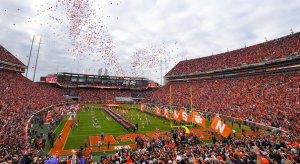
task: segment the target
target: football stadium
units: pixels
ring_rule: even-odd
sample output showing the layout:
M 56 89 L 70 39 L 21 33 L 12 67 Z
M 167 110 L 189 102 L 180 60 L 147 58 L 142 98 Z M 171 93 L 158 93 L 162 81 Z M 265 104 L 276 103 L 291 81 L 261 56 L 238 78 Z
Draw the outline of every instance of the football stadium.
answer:
M 245 163 L 270 164 L 300 164 L 300 39 L 299 13 L 300 3 L 295 1 L 282 2 L 276 0 L 271 2 L 251 1 L 239 2 L 177 1 L 151 2 L 130 0 L 106 1 L 87 0 L 29 1 L 5 0 L 0 8 L 1 31 L 0 50 L 0 163 L 19 163 L 24 164 L 37 163 L 56 164 L 60 163 L 75 164 L 111 163 L 162 164 L 176 163 L 187 164 L 238 164 Z

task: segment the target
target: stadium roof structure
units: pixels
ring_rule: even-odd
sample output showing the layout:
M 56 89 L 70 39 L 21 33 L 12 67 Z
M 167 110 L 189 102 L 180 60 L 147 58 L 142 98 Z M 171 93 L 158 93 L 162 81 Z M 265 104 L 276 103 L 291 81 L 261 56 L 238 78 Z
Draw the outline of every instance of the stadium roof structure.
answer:
M 15 65 L 21 66 L 25 66 L 22 62 L 11 53 L 1 45 L 0 46 L 0 61 L 7 63 L 5 64 L 10 64 L 8 63 Z

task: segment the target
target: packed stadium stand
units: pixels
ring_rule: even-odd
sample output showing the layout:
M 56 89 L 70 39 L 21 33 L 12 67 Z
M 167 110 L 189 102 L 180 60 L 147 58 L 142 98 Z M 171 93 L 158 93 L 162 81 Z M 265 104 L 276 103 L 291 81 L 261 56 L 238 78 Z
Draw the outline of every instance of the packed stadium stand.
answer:
M 192 87 L 193 98 L 192 100 L 194 109 L 201 111 L 207 111 L 226 115 L 238 118 L 251 120 L 263 124 L 277 127 L 281 127 L 286 130 L 291 134 L 300 135 L 299 117 L 300 111 L 300 101 L 299 97 L 300 89 L 300 71 L 281 74 L 269 75 L 263 75 L 259 76 L 238 78 L 210 80 L 198 82 L 172 82 L 158 90 L 149 92 L 148 98 L 148 102 L 154 104 L 160 104 L 165 106 L 169 106 L 170 92 L 170 87 L 171 89 L 172 98 L 171 105 L 179 107 L 190 107 L 190 92 Z
M 145 103 L 159 106 L 172 107 L 173 109 L 186 108 L 190 110 L 192 105 L 193 110 L 201 112 L 203 114 L 229 116 L 224 118 L 231 118 L 254 122 L 259 125 L 276 127 L 277 132 L 282 131 L 281 135 L 267 135 L 254 138 L 244 137 L 240 140 L 225 140 L 214 143 L 210 146 L 193 146 L 196 139 L 192 137 L 184 141 L 192 142 L 188 148 L 191 148 L 193 159 L 201 163 L 222 163 L 225 161 L 228 163 L 281 163 L 284 161 L 290 163 L 299 163 L 300 113 L 300 62 L 299 58 L 300 46 L 300 32 L 277 39 L 256 45 L 228 52 L 206 57 L 182 61 L 180 62 L 165 75 L 166 85 L 159 89 L 147 92 Z M 255 143 L 259 143 L 261 150 L 269 152 L 261 156 L 256 156 L 251 155 L 250 147 L 244 146 L 249 144 L 255 147 Z M 179 154 L 175 158 L 179 158 L 176 162 L 180 161 L 189 162 L 189 157 L 184 157 L 184 149 L 180 149 Z M 239 156 L 238 146 L 243 146 L 243 153 L 249 154 L 248 158 L 244 155 Z M 230 152 L 234 152 L 231 157 L 222 152 L 224 149 Z M 230 143 L 230 148 L 225 148 L 229 141 Z M 285 151 L 279 150 L 281 146 L 282 149 L 288 148 Z M 215 157 L 219 155 L 219 160 Z M 213 150 L 213 154 L 209 152 Z
M 263 124 L 281 128 L 287 131 L 295 137 L 299 137 L 300 133 L 298 124 L 300 111 L 300 101 L 299 97 L 300 93 L 300 59 L 300 33 L 296 33 L 281 38 L 233 51 L 196 59 L 181 61 L 165 75 L 165 79 L 169 82 L 163 87 L 158 90 L 148 92 L 147 100 L 145 102 L 167 106 L 171 104 L 178 107 L 185 107 L 189 108 L 191 102 L 190 97 L 191 91 L 193 94 L 193 108 L 200 111 L 207 111 L 211 112 L 249 120 Z
M 294 34 L 288 35 L 284 37 L 273 40 L 259 44 L 244 48 L 211 56 L 194 59 L 182 61 L 180 62 L 167 73 L 166 76 L 181 75 L 190 74 L 192 73 L 203 72 L 221 70 L 229 68 L 239 67 L 239 66 L 255 64 L 256 63 L 260 63 L 264 61 L 268 61 L 276 59 L 286 58 L 290 56 L 294 55 L 294 53 L 300 51 L 300 32 Z
M 20 66 L 24 66 L 24 64 L 18 59 L 14 56 L 1 45 L 0 46 L 0 59 L 1 59 L 0 61 L 5 62 L 12 63 L 10 64 L 15 64 Z
M 1 129 L 0 136 L 1 145 L 0 146 L 0 154 L 4 157 L 9 154 L 22 154 L 21 151 L 29 147 L 29 143 L 26 137 L 26 132 L 25 130 L 26 124 L 31 115 L 41 109 L 47 106 L 60 103 L 65 101 L 62 95 L 62 91 L 51 87 L 45 86 L 41 86 L 29 80 L 17 71 L 6 70 L 5 68 L 0 69 L 0 77 L 1 81 L 0 86 L 0 118 L 1 116 L 0 125 Z M 12 62 L 7 64 L 17 64 L 23 66 L 25 66 L 6 50 L 1 46 L 1 61 Z M 2 53 L 5 52 L 5 55 Z

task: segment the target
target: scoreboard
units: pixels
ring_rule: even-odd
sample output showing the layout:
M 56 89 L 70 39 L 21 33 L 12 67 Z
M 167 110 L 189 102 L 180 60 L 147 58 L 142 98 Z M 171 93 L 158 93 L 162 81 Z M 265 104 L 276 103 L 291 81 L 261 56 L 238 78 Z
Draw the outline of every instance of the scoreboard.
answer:
M 155 83 L 153 82 L 148 84 L 148 88 L 157 88 L 158 87 L 158 83 Z
M 57 77 L 51 76 L 53 77 L 46 77 L 46 83 L 57 83 Z

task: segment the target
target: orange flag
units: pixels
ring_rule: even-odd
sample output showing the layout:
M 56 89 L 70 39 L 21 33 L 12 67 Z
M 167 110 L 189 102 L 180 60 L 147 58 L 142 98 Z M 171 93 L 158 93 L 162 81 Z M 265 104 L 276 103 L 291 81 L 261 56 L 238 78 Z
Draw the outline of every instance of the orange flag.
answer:
M 141 104 L 140 109 L 140 111 L 144 112 L 144 106 L 145 105 Z
M 175 121 L 180 122 L 181 121 L 180 117 L 180 113 L 176 110 L 174 108 L 173 114 L 173 118 Z
M 157 116 L 160 116 L 160 110 L 157 106 L 156 108 L 155 113 Z
M 211 128 L 215 130 L 219 133 L 224 137 L 227 138 L 230 134 L 232 130 L 224 123 L 217 117 L 215 116 L 211 124 Z
M 169 120 L 170 118 L 168 111 L 168 109 L 166 108 L 164 108 L 164 117 Z
M 180 111 L 180 116 L 181 120 L 182 120 L 186 122 L 191 122 L 191 119 L 187 112 L 181 108 Z
M 196 124 L 205 128 L 206 126 L 206 119 L 198 113 L 197 112 L 193 112 L 193 115 L 192 122 Z

